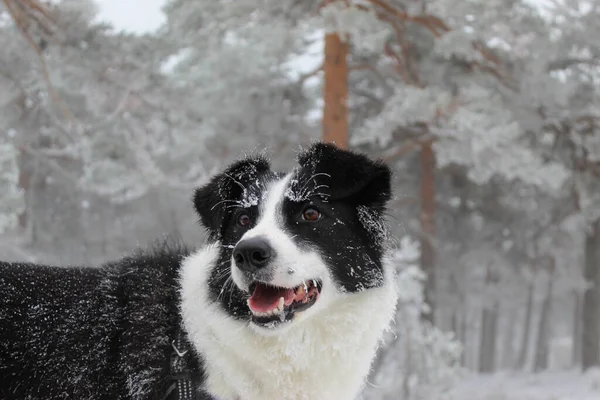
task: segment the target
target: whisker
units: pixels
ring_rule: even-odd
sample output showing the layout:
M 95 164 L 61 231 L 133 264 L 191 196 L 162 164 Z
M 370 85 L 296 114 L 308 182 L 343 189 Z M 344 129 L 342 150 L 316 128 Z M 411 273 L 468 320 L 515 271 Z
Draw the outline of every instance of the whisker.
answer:
M 241 207 L 242 205 L 242 204 L 239 200 L 235 200 L 225 199 L 227 200 L 223 200 L 215 204 L 211 209 L 212 210 L 218 206 L 219 205 L 225 203 L 233 203 Z
M 219 301 L 222 297 L 226 290 L 227 284 L 232 279 L 231 275 L 225 282 L 223 286 L 220 291 L 218 298 L 217 296 L 217 301 Z
M 301 189 L 301 191 L 305 189 L 306 185 L 307 185 L 313 180 L 317 178 L 317 177 L 322 175 L 325 176 L 331 177 L 332 176 L 326 173 L 315 173 L 307 180 Z
M 214 276 L 215 279 L 218 280 L 222 279 L 226 275 L 231 273 L 231 264 L 230 264 L 216 274 Z M 217 266 L 221 267 L 230 261 L 228 259 Z
M 321 184 L 323 185 L 318 185 L 312 189 L 314 190 L 312 191 L 317 190 L 321 188 L 329 188 L 329 185 L 327 185 Z
M 247 190 L 247 188 L 241 183 L 230 175 L 226 173 L 223 174 L 233 181 L 239 186 L 242 188 L 243 192 L 246 192 Z
M 229 269 L 224 269 L 226 270 L 221 271 L 217 274 L 215 275 L 215 279 L 219 280 L 226 276 L 230 274 L 230 273 Z
M 383 215 L 389 218 L 393 219 L 397 221 L 400 221 L 400 218 L 398 216 L 385 212 L 384 211 Z
M 230 287 L 231 285 L 231 290 L 228 292 L 230 293 L 229 300 L 229 304 L 231 304 L 233 292 L 234 290 L 233 291 L 235 283 L 235 281 L 234 283 L 232 276 L 230 282 L 231 282 Z

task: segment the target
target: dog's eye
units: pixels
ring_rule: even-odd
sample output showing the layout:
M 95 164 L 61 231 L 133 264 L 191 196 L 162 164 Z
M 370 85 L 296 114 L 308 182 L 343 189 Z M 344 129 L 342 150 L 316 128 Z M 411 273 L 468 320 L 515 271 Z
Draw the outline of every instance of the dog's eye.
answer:
M 251 221 L 251 219 L 249 215 L 245 213 L 242 213 L 238 215 L 237 220 L 237 224 L 240 226 L 244 227 L 250 225 Z
M 308 207 L 304 209 L 302 216 L 304 220 L 309 221 L 316 221 L 320 219 L 321 215 L 321 214 L 316 208 L 312 207 Z

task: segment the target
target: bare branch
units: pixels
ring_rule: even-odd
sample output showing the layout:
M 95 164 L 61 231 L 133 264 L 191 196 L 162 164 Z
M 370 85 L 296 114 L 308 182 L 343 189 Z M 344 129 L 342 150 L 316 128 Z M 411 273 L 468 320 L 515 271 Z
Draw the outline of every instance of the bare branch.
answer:
M 408 141 L 402 145 L 394 147 L 388 150 L 381 155 L 382 159 L 386 162 L 391 162 L 396 160 L 419 148 L 420 148 L 424 145 L 434 143 L 439 139 L 435 135 L 431 134 L 426 134 L 421 137 Z
M 42 152 L 28 146 L 23 145 L 19 146 L 19 150 L 35 157 L 44 163 L 55 171 L 59 173 L 59 175 L 71 182 L 77 183 L 79 181 L 77 177 L 62 167 L 53 159 L 47 156 Z
M 323 64 L 320 64 L 318 67 L 306 73 L 300 75 L 298 80 L 298 84 L 302 86 L 309 78 L 316 76 L 319 72 L 323 71 Z
M 394 17 L 401 21 L 411 22 L 419 24 L 430 30 L 435 37 L 440 37 L 442 34 L 451 30 L 441 19 L 431 15 L 424 15 L 414 16 L 399 10 L 382 0 L 367 0 L 372 4 L 382 9 Z
M 5 5 L 8 12 L 23 36 L 36 53 L 39 60 L 42 73 L 47 86 L 48 92 L 50 96 L 56 104 L 65 118 L 75 125 L 77 121 L 74 116 L 66 105 L 62 100 L 56 91 L 51 81 L 45 58 L 40 48 L 27 29 L 27 26 L 31 20 L 34 20 L 39 26 L 43 28 L 45 23 L 40 23 L 38 18 L 32 18 L 30 13 L 23 13 L 18 10 L 26 10 L 30 7 L 38 11 L 44 8 L 41 4 L 35 0 L 21 0 L 23 4 L 16 0 L 2 0 Z M 42 15 L 49 15 L 48 11 L 43 11 Z

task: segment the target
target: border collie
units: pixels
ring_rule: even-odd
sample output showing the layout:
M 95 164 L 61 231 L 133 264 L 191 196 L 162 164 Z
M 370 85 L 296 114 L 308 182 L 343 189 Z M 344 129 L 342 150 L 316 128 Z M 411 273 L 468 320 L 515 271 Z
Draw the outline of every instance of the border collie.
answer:
M 317 143 L 299 155 L 297 168 L 286 174 L 272 171 L 266 158 L 250 157 L 236 162 L 194 193 L 194 206 L 208 233 L 208 245 L 193 253 L 170 245 L 147 251 L 96 268 L 60 267 L 0 262 L 0 399 L 174 399 L 201 398 L 225 400 L 290 399 L 354 399 L 360 393 L 382 335 L 394 313 L 396 298 L 393 268 L 386 255 L 387 243 L 383 214 L 391 193 L 389 168 L 358 153 L 338 149 L 332 145 Z

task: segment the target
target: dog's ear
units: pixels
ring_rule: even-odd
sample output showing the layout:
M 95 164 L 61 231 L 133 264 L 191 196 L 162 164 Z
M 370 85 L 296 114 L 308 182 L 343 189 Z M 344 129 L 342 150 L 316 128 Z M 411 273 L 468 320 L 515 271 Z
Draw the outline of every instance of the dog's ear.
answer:
M 201 222 L 206 228 L 212 241 L 220 238 L 220 230 L 223 220 L 227 214 L 227 210 L 231 208 L 232 204 L 241 201 L 244 197 L 248 195 L 247 189 L 251 183 L 255 182 L 260 175 L 269 171 L 270 167 L 269 161 L 262 157 L 255 157 L 241 160 L 234 163 L 228 167 L 221 173 L 215 176 L 206 184 L 195 191 L 193 199 L 194 206 L 196 211 L 200 217 Z
M 315 188 L 320 187 L 319 192 L 326 192 L 330 200 L 348 199 L 360 205 L 364 205 L 374 209 L 383 210 L 391 195 L 391 172 L 388 166 L 382 162 L 373 160 L 362 154 L 340 149 L 331 144 L 321 143 L 316 143 L 307 150 L 299 155 L 298 161 L 305 174 L 312 174 L 313 178 L 305 175 L 305 179 L 312 180 Z

